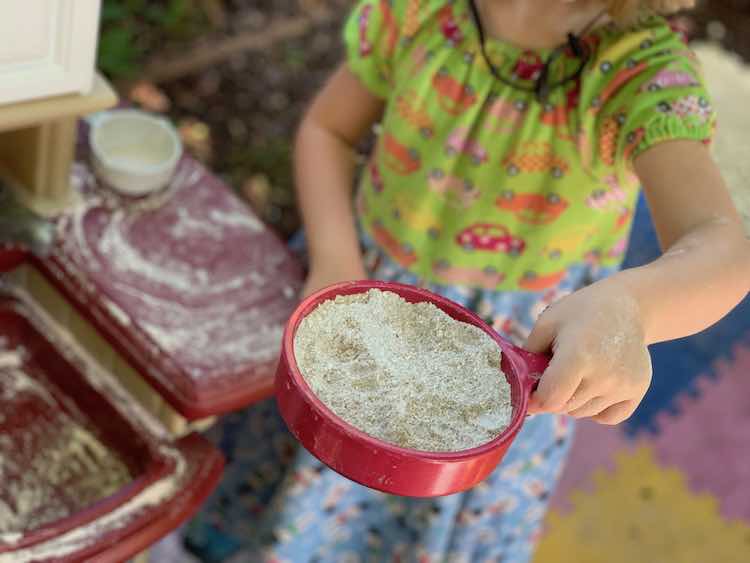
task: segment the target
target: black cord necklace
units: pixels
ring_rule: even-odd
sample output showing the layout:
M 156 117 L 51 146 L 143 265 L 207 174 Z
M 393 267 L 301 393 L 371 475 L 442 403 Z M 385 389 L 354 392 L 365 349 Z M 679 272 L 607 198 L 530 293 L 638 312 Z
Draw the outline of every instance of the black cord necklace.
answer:
M 479 36 L 480 48 L 483 58 L 493 76 L 501 82 L 513 88 L 534 93 L 541 104 L 545 102 L 551 90 L 555 89 L 579 78 L 591 55 L 589 47 L 575 33 L 567 33 L 567 44 L 557 47 L 552 52 L 544 63 L 540 72 L 533 85 L 529 86 L 517 82 L 502 75 L 498 69 L 492 63 L 486 51 L 485 42 L 485 32 L 475 0 L 469 0 L 472 15 Z M 581 60 L 576 70 L 572 73 L 555 82 L 549 83 L 549 72 L 551 64 L 562 54 L 566 47 L 570 47 L 571 52 Z M 582 35 L 589 31 L 601 18 L 606 12 L 602 11 L 579 33 Z

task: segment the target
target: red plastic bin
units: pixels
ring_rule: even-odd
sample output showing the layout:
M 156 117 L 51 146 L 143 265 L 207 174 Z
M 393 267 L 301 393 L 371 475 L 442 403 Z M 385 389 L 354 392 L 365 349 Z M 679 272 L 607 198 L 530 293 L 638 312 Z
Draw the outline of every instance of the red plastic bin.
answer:
M 25 261 L 26 257 L 26 252 L 21 248 L 7 244 L 0 243 L 0 273 L 12 270 Z
M 196 433 L 174 442 L 147 414 L 129 400 L 117 383 L 87 360 L 65 337 L 47 330 L 49 319 L 21 294 L 0 293 L 0 481 L 0 503 L 6 512 L 0 524 L 0 563 L 31 561 L 85 562 L 121 562 L 142 551 L 191 516 L 217 484 L 224 464 L 219 452 Z
M 83 202 L 58 220 L 59 239 L 50 257 L 42 260 L 34 258 L 31 262 L 180 415 L 189 421 L 222 414 L 271 396 L 284 323 L 296 306 L 303 270 L 284 245 L 222 182 L 188 155 L 182 158 L 172 181 L 164 193 L 138 200 L 119 197 L 99 185 L 85 161 L 85 150 L 73 171 L 73 183 Z

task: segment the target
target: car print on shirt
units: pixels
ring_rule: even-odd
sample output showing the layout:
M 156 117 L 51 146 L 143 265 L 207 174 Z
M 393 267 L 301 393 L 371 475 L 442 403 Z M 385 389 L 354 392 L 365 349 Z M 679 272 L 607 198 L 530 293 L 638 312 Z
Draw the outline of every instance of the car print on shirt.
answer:
M 366 4 L 362 9 L 358 19 L 359 35 L 359 53 L 360 57 L 365 58 L 372 54 L 373 48 L 372 43 L 368 40 L 367 35 L 369 23 L 372 14 L 373 6 L 372 4 Z
M 488 289 L 494 289 L 505 280 L 505 275 L 491 267 L 477 268 L 453 266 L 448 261 L 443 260 L 433 263 L 433 272 L 436 277 L 445 282 L 460 285 L 476 286 Z
M 537 80 L 541 73 L 544 67 L 544 62 L 538 54 L 531 51 L 524 51 L 519 57 L 513 69 L 513 75 L 522 80 Z
M 570 169 L 569 165 L 565 160 L 554 153 L 550 144 L 546 142 L 524 142 L 517 149 L 512 151 L 504 158 L 502 162 L 508 176 L 515 176 L 522 173 L 548 173 L 555 178 L 562 178 Z
M 582 227 L 574 230 L 568 233 L 563 233 L 554 237 L 542 250 L 542 255 L 547 258 L 552 260 L 556 260 L 569 253 L 577 251 L 587 242 L 591 240 L 597 233 L 599 229 Z
M 381 221 L 375 221 L 372 225 L 373 237 L 376 243 L 380 245 L 393 259 L 399 265 L 404 268 L 409 268 L 417 261 L 417 257 L 412 248 L 407 244 L 401 242 L 390 232 L 384 227 Z
M 403 30 L 404 36 L 409 39 L 411 39 L 418 33 L 420 26 L 420 6 L 421 0 L 408 0 L 405 12 Z
M 399 25 L 394 14 L 389 0 L 380 0 L 380 11 L 382 16 L 383 26 L 386 32 L 384 39 L 386 43 L 384 55 L 386 59 L 393 55 L 398 42 L 399 34 Z
M 516 193 L 511 190 L 505 190 L 496 200 L 496 206 L 501 209 L 513 213 L 519 221 L 529 224 L 542 225 L 554 222 L 565 210 L 568 206 L 568 202 L 555 193 L 542 194 L 528 193 L 530 194 Z
M 561 271 L 545 275 L 541 275 L 533 271 L 527 271 L 519 281 L 519 286 L 524 289 L 532 291 L 543 291 L 553 287 L 560 283 L 567 273 L 567 270 L 561 270 Z
M 699 86 L 699 84 L 691 73 L 679 70 L 675 70 L 666 68 L 659 71 L 649 80 L 644 83 L 640 88 L 640 92 L 652 91 L 657 91 L 665 88 L 676 87 L 686 87 Z
M 433 136 L 435 128 L 433 120 L 430 116 L 418 103 L 416 94 L 413 90 L 409 90 L 402 94 L 396 97 L 396 110 L 399 116 L 413 127 L 418 130 L 425 139 L 429 139 Z
M 622 127 L 626 121 L 626 114 L 621 111 L 604 119 L 601 128 L 599 140 L 599 151 L 602 162 L 607 166 L 611 167 L 614 166 L 617 154 L 617 147 L 620 137 L 620 132 Z
M 407 75 L 416 76 L 422 71 L 426 64 L 432 56 L 432 52 L 429 50 L 422 44 L 416 44 L 411 50 L 411 66 Z
M 459 45 L 464 39 L 463 33 L 459 26 L 454 14 L 452 3 L 448 2 L 444 7 L 439 10 L 438 17 L 441 32 L 450 45 L 450 46 L 455 47 Z
M 449 136 L 446 142 L 445 151 L 448 156 L 455 156 L 461 154 L 467 156 L 471 159 L 472 163 L 478 166 L 488 161 L 488 153 L 478 142 L 470 138 L 468 129 L 465 127 L 457 127 Z
M 446 175 L 444 171 L 438 168 L 434 168 L 428 174 L 428 184 L 431 191 L 444 197 L 450 206 L 456 208 L 468 209 L 479 199 L 481 192 L 471 181 L 462 179 L 456 176 Z
M 693 116 L 699 119 L 701 123 L 707 123 L 710 119 L 713 111 L 708 100 L 702 96 L 690 95 L 681 98 L 670 104 L 663 101 L 662 111 L 666 113 L 671 113 L 681 118 Z
M 401 222 L 412 230 L 424 232 L 432 239 L 436 239 L 440 237 L 442 230 L 439 222 L 429 209 L 421 209 L 417 210 L 404 194 L 399 194 L 394 198 L 393 216 L 396 220 Z
M 553 105 L 548 103 L 544 105 L 540 120 L 543 124 L 556 127 L 566 125 L 568 122 L 568 111 L 565 105 Z
M 592 102 L 590 112 L 597 115 L 610 99 L 624 86 L 632 79 L 648 69 L 648 62 L 637 62 L 632 59 L 626 62 L 625 68 L 620 69 L 608 83 L 599 95 Z M 600 71 L 605 74 L 610 72 L 614 66 L 609 61 L 605 61 L 600 64 Z
M 570 122 L 570 115 L 578 109 L 580 97 L 581 82 L 578 78 L 566 92 L 566 100 L 564 104 L 554 105 L 547 103 L 544 107 L 540 119 L 542 124 L 557 128 L 557 137 L 563 140 L 575 142 L 577 138 L 570 133 L 568 126 Z
M 504 133 L 509 134 L 521 127 L 529 104 L 522 100 L 518 100 L 512 101 L 496 95 L 492 94 L 488 98 L 487 103 L 488 105 L 485 114 L 485 127 L 490 129 L 494 133 Z
M 460 115 L 476 103 L 477 98 L 472 88 L 459 82 L 450 75 L 444 66 L 434 74 L 432 84 L 438 95 L 438 101 L 443 110 L 452 115 L 456 116 Z
M 506 253 L 512 256 L 518 256 L 522 254 L 526 246 L 525 240 L 513 236 L 504 225 L 485 223 L 477 223 L 468 227 L 455 236 L 456 243 L 466 250 L 473 251 L 493 252 Z
M 586 200 L 586 204 L 589 208 L 604 211 L 620 208 L 625 200 L 625 192 L 617 179 L 616 175 L 610 175 L 604 178 L 605 188 L 599 188 L 593 191 Z
M 395 172 L 402 175 L 408 175 L 413 173 L 419 169 L 421 165 L 421 159 L 419 153 L 414 149 L 408 147 L 400 142 L 390 133 L 383 133 L 383 147 L 385 150 L 384 160 L 386 165 Z

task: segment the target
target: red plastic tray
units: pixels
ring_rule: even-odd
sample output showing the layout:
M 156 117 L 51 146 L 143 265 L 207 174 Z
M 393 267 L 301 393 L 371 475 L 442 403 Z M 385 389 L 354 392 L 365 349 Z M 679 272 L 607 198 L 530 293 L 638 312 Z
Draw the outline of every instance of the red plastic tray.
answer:
M 0 243 L 0 273 L 10 271 L 25 261 L 26 252 L 18 247 L 2 243 Z
M 121 561 L 136 554 L 189 518 L 219 481 L 223 463 L 220 453 L 202 437 L 192 434 L 175 443 L 132 402 L 112 379 L 75 352 L 74 345 L 51 332 L 45 336 L 45 318 L 26 300 L 2 291 L 0 301 L 0 505 L 0 563 L 30 561 Z
M 85 202 L 58 221 L 60 240 L 50 259 L 33 262 L 183 417 L 190 420 L 224 413 L 271 396 L 284 324 L 296 305 L 303 270 L 286 248 L 227 187 L 190 157 L 183 157 L 172 183 L 164 193 L 139 200 L 122 199 L 100 187 L 86 165 L 78 162 L 74 169 L 74 182 Z

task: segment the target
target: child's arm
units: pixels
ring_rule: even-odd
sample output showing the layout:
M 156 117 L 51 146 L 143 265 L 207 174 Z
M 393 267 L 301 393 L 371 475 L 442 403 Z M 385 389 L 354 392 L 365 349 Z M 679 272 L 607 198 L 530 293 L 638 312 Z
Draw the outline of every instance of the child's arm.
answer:
M 371 94 L 343 64 L 333 75 L 316 98 L 304 119 L 297 135 L 294 158 L 297 195 L 305 226 L 310 258 L 310 272 L 304 291 L 305 296 L 326 285 L 340 281 L 366 278 L 357 236 L 351 198 L 354 175 L 354 147 L 382 114 L 383 101 Z
M 672 141 L 658 144 L 644 152 L 633 164 L 644 187 L 664 254 L 651 264 L 625 271 L 575 293 L 555 304 L 541 316 L 527 344 L 530 350 L 540 351 L 553 347 L 554 358 L 533 398 L 533 411 L 564 412 L 577 417 L 591 417 L 600 422 L 615 424 L 629 417 L 642 399 L 650 383 L 651 369 L 647 346 L 656 342 L 688 336 L 706 328 L 720 319 L 742 300 L 750 289 L 750 242 L 745 236 L 741 221 L 718 171 L 706 147 L 696 141 Z
M 743 225 L 722 178 L 706 147 L 692 141 L 675 141 L 658 145 L 643 153 L 635 162 L 636 171 L 643 185 L 661 245 L 666 251 L 662 257 L 648 265 L 620 273 L 616 281 L 628 289 L 639 302 L 646 340 L 649 344 L 691 335 L 710 326 L 722 318 L 744 298 L 750 289 L 750 241 L 745 235 Z

